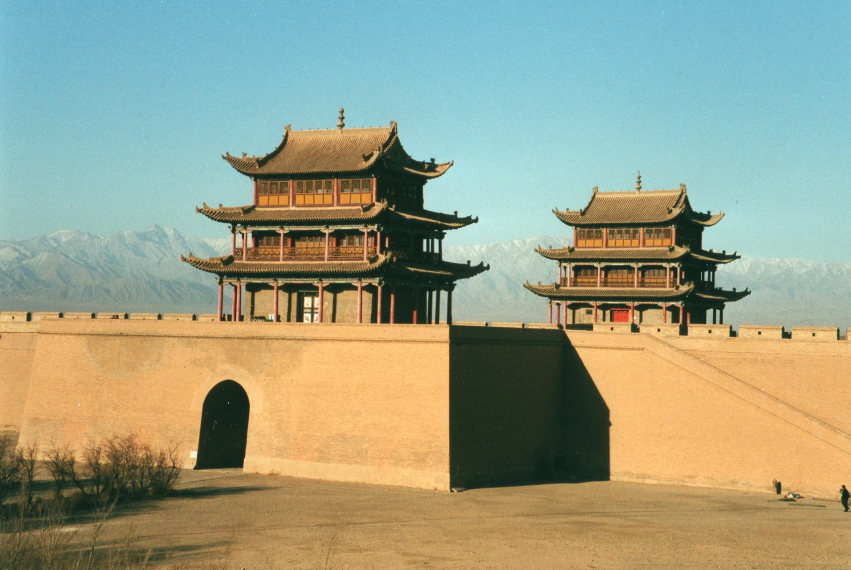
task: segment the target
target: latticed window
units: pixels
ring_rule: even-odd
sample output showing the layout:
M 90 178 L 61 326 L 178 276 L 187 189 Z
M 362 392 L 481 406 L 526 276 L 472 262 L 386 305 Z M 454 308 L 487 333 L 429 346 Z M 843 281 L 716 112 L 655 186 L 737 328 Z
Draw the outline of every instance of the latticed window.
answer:
M 597 269 L 594 267 L 576 267 L 574 270 L 573 284 L 576 286 L 596 286 L 597 282 Z
M 355 235 L 347 235 L 342 238 L 339 245 L 346 246 L 363 246 L 363 234 L 357 234 Z
M 603 247 L 603 235 L 601 229 L 581 228 L 577 230 L 577 240 L 576 247 Z
M 368 178 L 362 179 L 342 179 L 340 182 L 340 193 L 339 204 L 364 204 L 372 202 L 372 180 Z
M 646 267 L 641 270 L 641 285 L 647 287 L 664 287 L 666 284 L 666 269 L 662 267 Z
M 613 268 L 606 270 L 604 284 L 610 286 L 632 286 L 634 283 L 634 274 L 632 268 Z
M 638 247 L 640 243 L 639 236 L 639 230 L 636 228 L 608 228 L 607 242 L 609 247 Z
M 295 195 L 296 205 L 333 205 L 333 180 L 299 180 L 295 182 Z
M 293 245 L 297 248 L 324 248 L 324 236 L 301 236 L 296 238 Z
M 280 242 L 280 234 L 274 233 L 276 234 L 268 234 L 260 236 L 256 239 L 256 244 L 260 247 L 275 247 L 279 246 Z
M 645 231 L 645 246 L 651 247 L 656 246 L 664 246 L 671 245 L 671 228 L 647 228 Z
M 289 180 L 277 181 L 260 180 L 257 184 L 257 206 L 285 206 L 289 205 Z

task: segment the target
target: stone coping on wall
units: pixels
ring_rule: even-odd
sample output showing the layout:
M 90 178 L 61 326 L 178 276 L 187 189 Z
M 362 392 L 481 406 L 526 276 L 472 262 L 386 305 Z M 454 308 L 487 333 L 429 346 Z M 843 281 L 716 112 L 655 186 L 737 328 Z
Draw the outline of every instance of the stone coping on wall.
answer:
M 639 328 L 639 332 L 662 336 L 680 336 L 682 327 L 677 323 L 657 323 L 655 324 L 642 324 Z
M 732 325 L 710 324 L 692 324 L 687 326 L 687 332 L 688 336 L 703 337 L 732 337 Z
M 767 338 L 771 339 L 784 338 L 785 330 L 784 326 L 767 325 L 739 325 L 737 337 L 742 338 Z
M 632 333 L 634 330 L 634 325 L 630 323 L 595 323 L 593 326 L 593 332 L 616 333 Z
M 658 336 L 678 336 L 683 335 L 706 338 L 727 338 L 731 337 L 765 339 L 789 339 L 806 342 L 823 342 L 834 341 L 851 342 L 851 327 L 846 328 L 846 334 L 843 338 L 840 327 L 793 326 L 789 332 L 781 325 L 739 325 L 736 332 L 731 325 L 705 324 L 692 324 L 684 327 L 676 323 L 664 323 L 633 325 L 629 323 L 596 323 L 591 330 L 604 333 L 645 333 Z M 217 314 L 173 313 L 159 313 L 139 312 L 135 313 L 71 311 L 65 312 L 33 311 L 0 311 L 0 323 L 29 323 L 54 320 L 171 321 L 218 322 Z M 453 325 L 502 328 L 561 329 L 561 324 L 490 321 L 455 321 Z M 320 326 L 377 326 L 373 323 L 324 323 Z M 264 323 L 277 325 L 316 326 L 308 323 L 277 323 L 258 321 L 258 325 Z M 221 325 L 234 325 L 229 321 L 223 321 Z M 395 326 L 435 326 L 431 325 L 400 325 Z
M 799 326 L 792 327 L 791 334 L 792 339 L 806 341 L 832 341 L 839 340 L 840 336 L 838 327 L 820 327 Z

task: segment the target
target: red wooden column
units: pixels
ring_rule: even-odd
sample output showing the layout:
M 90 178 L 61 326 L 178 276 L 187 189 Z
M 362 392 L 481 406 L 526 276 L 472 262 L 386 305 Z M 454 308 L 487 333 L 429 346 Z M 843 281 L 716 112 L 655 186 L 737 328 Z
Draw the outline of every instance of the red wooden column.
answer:
M 284 261 L 284 237 L 285 231 L 282 229 L 278 230 L 279 236 L 279 261 Z
M 240 233 L 242 233 L 242 261 L 246 261 L 247 259 L 247 250 L 248 246 L 247 241 L 248 243 L 247 234 L 247 230 L 244 230 Z
M 382 251 L 382 234 L 380 230 L 376 230 L 376 255 L 380 255 Z
M 566 328 L 568 324 L 568 305 L 566 302 L 564 305 L 563 324 L 563 326 Z
M 602 270 L 601 264 L 597 264 L 596 266 L 597 270 L 597 281 L 596 286 L 599 287 L 601 286 L 601 282 Z
M 224 287 L 224 283 L 220 279 L 218 286 L 217 311 L 217 320 L 222 322 L 223 318 L 223 307 Z
M 548 300 L 548 322 L 549 324 L 553 324 L 553 304 L 552 300 Z
M 327 230 L 324 230 L 325 234 L 324 253 L 324 261 L 328 262 L 329 258 L 329 254 L 330 230 L 325 229 Z
M 446 311 L 447 311 L 446 321 L 448 325 L 453 325 L 452 312 L 452 292 L 453 288 L 449 288 L 447 292 L 447 307 Z
M 556 316 L 555 320 L 556 324 L 561 322 L 561 303 L 557 302 L 555 303 L 556 311 Z
M 233 323 L 236 319 L 236 309 L 237 303 L 236 284 L 231 282 L 232 289 L 231 312 L 231 319 Z
M 389 324 L 395 324 L 395 288 L 392 288 L 390 292 L 390 305 Z
M 232 229 L 232 256 L 236 257 L 235 256 L 236 242 L 236 230 L 234 226 Z
M 636 264 L 633 264 L 634 274 L 634 287 L 638 288 L 639 274 L 639 270 L 637 262 Z
M 434 323 L 436 324 L 440 324 L 440 308 L 441 290 L 437 288 L 435 292 L 436 294 L 435 304 Z
M 381 324 L 382 322 L 382 308 L 383 286 L 380 284 L 378 284 L 376 293 L 377 297 L 376 304 L 376 323 Z
M 275 280 L 273 287 L 273 322 L 280 322 L 279 313 L 279 283 Z
M 362 282 L 358 282 L 357 285 L 358 302 L 357 307 L 357 323 L 362 323 L 362 318 L 363 296 L 363 287 Z
M 318 285 L 318 301 L 319 305 L 318 310 L 318 322 L 323 324 L 324 320 L 324 283 L 320 282 Z
M 598 322 L 598 302 L 594 301 L 596 302 L 593 302 L 593 322 L 596 323 Z
M 424 324 L 431 324 L 433 321 L 432 313 L 433 307 L 433 292 L 430 288 L 426 292 L 426 312 L 424 320 Z
M 682 325 L 683 323 L 683 316 L 684 308 L 682 302 L 679 306 L 679 324 Z
M 662 311 L 663 323 L 666 323 L 667 321 L 667 303 L 663 303 L 662 306 Z
M 630 324 L 634 324 L 635 318 L 635 303 L 631 301 L 630 306 L 630 314 L 629 318 L 630 320 Z
M 368 230 L 364 228 L 363 233 L 363 261 L 367 261 L 368 255 Z
M 236 292 L 236 317 L 235 319 L 237 322 L 241 320 L 242 316 L 242 283 L 238 281 Z

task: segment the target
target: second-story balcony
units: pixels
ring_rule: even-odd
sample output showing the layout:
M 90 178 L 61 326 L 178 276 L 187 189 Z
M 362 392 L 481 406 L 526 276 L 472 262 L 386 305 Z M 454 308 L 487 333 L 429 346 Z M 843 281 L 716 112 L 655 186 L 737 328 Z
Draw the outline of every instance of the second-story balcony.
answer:
M 282 252 L 278 246 L 257 246 L 259 247 L 248 248 L 245 254 L 246 261 L 324 261 L 326 257 L 324 247 L 284 247 Z M 327 260 L 332 261 L 359 261 L 364 259 L 364 246 L 329 246 Z M 376 247 L 366 247 L 366 257 L 376 256 Z M 234 253 L 235 259 L 243 259 L 243 248 L 237 247 Z
M 616 287 L 623 288 L 627 287 L 654 288 L 665 288 L 669 285 L 664 277 L 655 277 L 639 278 L 636 284 L 635 277 L 602 277 L 600 280 L 600 287 Z M 570 287 L 597 287 L 598 283 L 596 277 L 591 277 L 584 276 L 580 277 L 575 277 L 570 280 Z M 568 287 L 568 278 L 562 278 L 559 286 Z M 675 285 L 672 279 L 670 286 Z

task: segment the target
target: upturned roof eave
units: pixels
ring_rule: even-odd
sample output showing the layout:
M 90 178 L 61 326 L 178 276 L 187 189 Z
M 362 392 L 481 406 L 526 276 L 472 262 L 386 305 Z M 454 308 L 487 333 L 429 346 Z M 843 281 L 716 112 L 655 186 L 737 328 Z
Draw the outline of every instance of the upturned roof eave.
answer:
M 554 284 L 544 285 L 535 285 L 527 282 L 522 285 L 533 293 L 542 297 L 554 299 L 571 299 L 579 301 L 590 301 L 606 299 L 621 301 L 639 300 L 646 301 L 665 301 L 686 299 L 694 290 L 695 285 L 691 284 L 677 288 L 663 289 L 648 288 L 584 287 L 580 288 L 574 287 L 558 287 Z
M 287 224 L 299 224 L 312 225 L 325 222 L 331 223 L 362 222 L 388 223 L 393 222 L 411 223 L 443 230 L 459 229 L 478 222 L 478 218 L 471 216 L 463 217 L 426 210 L 415 212 L 389 207 L 383 201 L 357 206 L 338 206 L 310 208 L 264 207 L 249 205 L 212 208 L 205 203 L 202 207 L 195 207 L 197 212 L 216 222 L 242 225 L 247 224 L 267 225 L 271 227 Z
M 389 256 L 383 255 L 374 256 L 367 261 L 245 261 L 235 259 L 232 255 L 208 258 L 200 258 L 190 255 L 181 257 L 181 261 L 185 262 L 194 268 L 226 278 L 275 277 L 310 277 L 319 279 L 324 276 L 333 277 L 367 277 L 376 276 L 381 268 L 391 261 Z

